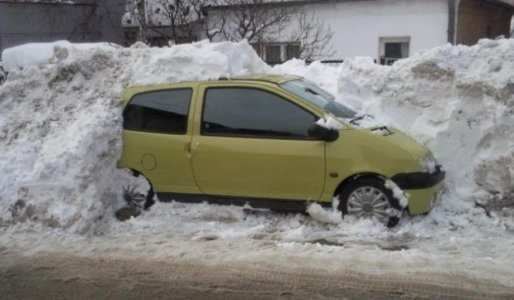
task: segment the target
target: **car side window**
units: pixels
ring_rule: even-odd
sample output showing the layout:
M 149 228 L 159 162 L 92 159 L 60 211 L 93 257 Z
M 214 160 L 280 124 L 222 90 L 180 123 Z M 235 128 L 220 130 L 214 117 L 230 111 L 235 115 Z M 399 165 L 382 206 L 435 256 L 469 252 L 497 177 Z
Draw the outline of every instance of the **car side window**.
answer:
M 187 123 L 192 91 L 192 89 L 175 89 L 173 90 L 165 90 L 138 94 L 133 97 L 127 106 L 123 114 L 124 120 L 124 129 L 138 131 L 172 134 L 185 134 L 187 130 Z
M 201 135 L 229 136 L 286 139 L 311 139 L 308 134 L 308 128 L 317 120 L 316 116 L 297 105 L 275 94 L 262 90 L 251 88 L 209 88 L 205 95 L 201 128 Z

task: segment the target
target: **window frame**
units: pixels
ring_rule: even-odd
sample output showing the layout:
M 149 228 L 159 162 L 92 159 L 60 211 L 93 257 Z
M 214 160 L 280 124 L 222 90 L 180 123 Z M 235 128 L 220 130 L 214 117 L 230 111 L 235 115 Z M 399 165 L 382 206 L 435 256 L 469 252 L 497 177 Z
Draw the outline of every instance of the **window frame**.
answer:
M 189 124 L 191 116 L 192 111 L 191 106 L 193 102 L 194 94 L 194 89 L 191 87 L 178 87 L 176 88 L 165 88 L 140 92 L 133 95 L 129 100 L 125 106 L 122 113 L 123 119 L 123 130 L 134 132 L 138 132 L 155 134 L 172 135 L 178 135 L 183 136 L 188 135 L 189 129 Z M 146 94 L 149 94 L 157 92 L 176 91 L 178 90 L 188 90 L 191 92 L 190 94 L 186 117 L 185 130 L 184 132 L 175 131 L 171 132 L 144 130 L 126 129 L 124 124 L 125 120 L 124 114 L 130 106 L 135 97 Z
M 265 61 L 270 64 L 279 64 L 284 62 L 283 53 L 283 45 L 281 44 L 276 43 L 274 44 L 269 44 L 265 45 Z M 278 59 L 271 59 L 271 57 L 269 57 L 272 53 L 271 49 L 269 48 L 277 48 L 274 50 L 278 50 Z
M 257 42 L 251 44 L 254 49 L 261 58 L 265 62 L 270 65 L 279 64 L 294 58 L 300 58 L 300 54 L 302 45 L 302 43 L 298 41 L 285 41 L 281 42 Z M 267 52 L 268 47 L 274 47 L 272 46 L 280 47 L 280 57 L 278 61 L 268 59 L 268 50 Z M 298 51 L 294 51 L 294 55 L 290 55 L 289 50 L 290 46 L 292 48 L 296 47 Z
M 308 136 L 304 137 L 283 137 L 271 135 L 262 135 L 240 134 L 209 133 L 205 132 L 203 127 L 207 92 L 212 89 L 241 89 L 256 90 L 266 92 L 272 94 L 293 105 L 313 116 L 314 121 L 313 124 L 320 118 L 316 114 L 295 102 L 289 99 L 270 90 L 264 88 L 251 86 L 237 85 L 232 86 L 206 86 L 203 90 L 203 96 L 200 116 L 199 133 L 200 136 L 216 137 L 229 138 L 238 138 L 259 139 L 280 140 L 313 141 L 321 141 L 313 137 Z
M 398 60 L 407 58 L 411 56 L 411 44 L 412 40 L 410 36 L 386 36 L 382 37 L 379 37 L 379 60 L 380 64 L 387 65 L 391 65 Z M 406 45 L 406 52 L 404 57 L 397 58 L 387 57 L 385 56 L 386 44 L 389 43 L 397 43 L 401 44 Z

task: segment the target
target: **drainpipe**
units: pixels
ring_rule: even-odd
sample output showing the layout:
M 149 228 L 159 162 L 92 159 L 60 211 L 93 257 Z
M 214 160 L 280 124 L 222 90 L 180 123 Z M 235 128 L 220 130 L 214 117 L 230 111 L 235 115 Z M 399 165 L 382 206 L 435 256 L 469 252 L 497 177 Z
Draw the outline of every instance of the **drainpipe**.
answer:
M 448 32 L 447 30 L 448 38 L 448 42 L 455 46 L 456 42 L 455 39 L 456 33 L 456 29 L 455 31 L 456 25 L 456 8 L 458 0 L 448 0 Z

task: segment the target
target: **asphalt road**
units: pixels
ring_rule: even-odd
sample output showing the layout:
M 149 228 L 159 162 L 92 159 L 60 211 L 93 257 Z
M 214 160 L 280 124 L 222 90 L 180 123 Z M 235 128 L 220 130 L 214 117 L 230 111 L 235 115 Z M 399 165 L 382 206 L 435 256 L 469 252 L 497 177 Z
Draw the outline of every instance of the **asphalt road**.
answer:
M 23 257 L 13 253 L 3 254 L 0 258 L 0 299 L 211 299 L 400 299 L 514 299 L 514 289 L 483 282 L 470 285 L 469 278 L 459 278 L 453 277 L 446 280 L 415 280 L 410 277 L 401 278 L 384 275 L 372 276 L 343 271 L 339 274 L 325 274 L 297 268 L 293 270 L 282 270 L 261 265 L 246 265 L 230 266 L 213 264 L 209 266 L 199 264 L 192 261 L 155 261 L 91 258 L 77 257 L 49 253 Z M 465 282 L 466 288 L 459 287 L 459 282 Z

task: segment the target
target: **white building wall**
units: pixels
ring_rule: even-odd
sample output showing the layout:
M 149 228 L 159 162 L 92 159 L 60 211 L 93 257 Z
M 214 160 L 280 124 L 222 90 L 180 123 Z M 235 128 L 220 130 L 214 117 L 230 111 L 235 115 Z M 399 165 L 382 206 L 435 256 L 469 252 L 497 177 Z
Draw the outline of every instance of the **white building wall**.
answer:
M 332 40 L 336 53 L 333 58 L 343 59 L 349 57 L 362 56 L 379 57 L 379 37 L 410 37 L 410 55 L 419 51 L 429 49 L 446 43 L 448 26 L 448 0 L 383 0 L 381 1 L 362 1 L 325 4 L 313 4 L 306 7 L 309 11 L 314 12 L 329 25 L 334 33 Z

